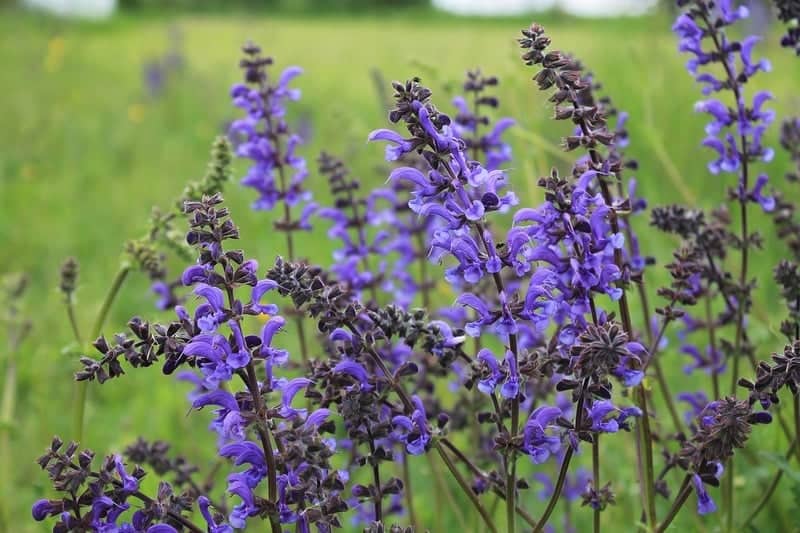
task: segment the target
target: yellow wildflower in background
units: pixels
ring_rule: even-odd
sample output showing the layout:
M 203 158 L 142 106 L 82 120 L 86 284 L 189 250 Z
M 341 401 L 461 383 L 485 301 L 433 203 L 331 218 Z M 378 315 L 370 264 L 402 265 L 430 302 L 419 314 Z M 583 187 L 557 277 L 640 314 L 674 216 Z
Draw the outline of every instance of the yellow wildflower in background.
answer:
M 129 121 L 135 124 L 141 123 L 144 117 L 145 109 L 144 105 L 140 103 L 132 103 L 128 108 L 127 112 Z
M 46 72 L 51 73 L 57 72 L 62 67 L 65 51 L 65 41 L 63 37 L 59 36 L 55 36 L 48 41 L 47 50 L 44 61 L 44 68 Z

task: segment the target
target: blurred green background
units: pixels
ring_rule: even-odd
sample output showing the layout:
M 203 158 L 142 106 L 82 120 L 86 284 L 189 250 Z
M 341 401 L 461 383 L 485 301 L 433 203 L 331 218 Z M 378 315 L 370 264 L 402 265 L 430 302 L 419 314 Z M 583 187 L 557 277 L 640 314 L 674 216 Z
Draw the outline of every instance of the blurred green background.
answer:
M 0 10 L 0 202 L 0 273 L 24 271 L 31 279 L 22 311 L 33 320 L 33 333 L 17 354 L 0 353 L 0 369 L 5 373 L 13 356 L 18 371 L 13 418 L 2 421 L 12 447 L 0 477 L 6 531 L 43 531 L 47 527 L 30 521 L 30 503 L 50 494 L 47 479 L 34 462 L 54 434 L 69 435 L 73 372 L 77 367 L 70 328 L 57 287 L 59 265 L 66 256 L 75 255 L 82 265 L 77 310 L 85 335 L 120 261 L 123 242 L 144 232 L 151 206 L 168 207 L 187 181 L 203 175 L 211 141 L 236 114 L 228 97 L 229 86 L 238 80 L 239 46 L 249 38 L 259 43 L 280 67 L 297 64 L 306 70 L 297 83 L 304 96 L 290 111 L 292 123 L 308 125 L 311 141 L 302 149 L 312 171 L 308 182 L 322 203 L 328 198 L 324 182 L 314 170 L 316 156 L 322 148 L 344 158 L 365 183 L 379 185 L 387 179 L 382 147 L 365 143 L 370 130 L 389 125 L 372 74 L 378 70 L 386 81 L 418 75 L 434 89 L 434 102 L 448 110 L 466 70 L 478 67 L 501 78 L 499 115 L 513 115 L 519 125 L 508 133 L 515 154 L 508 176 L 526 206 L 542 201 L 534 182 L 554 165 L 568 173 L 572 156 L 561 154 L 557 146 L 568 125 L 550 121 L 551 107 L 530 81 L 533 71 L 520 63 L 515 38 L 531 18 L 463 18 L 432 11 L 425 7 L 318 11 L 297 7 L 249 12 L 246 1 L 229 10 L 221 2 L 190 13 L 177 4 L 162 13 L 145 1 L 102 22 L 68 21 L 6 7 Z M 659 10 L 643 18 L 582 20 L 551 12 L 535 18 L 546 26 L 557 48 L 575 53 L 594 72 L 618 106 L 631 114 L 629 154 L 638 159 L 640 191 L 653 206 L 680 200 L 706 207 L 719 204 L 729 183 L 705 171 L 711 154 L 700 147 L 705 119 L 691 111 L 700 91 L 682 67 L 668 13 Z M 214 438 L 206 429 L 209 413 L 188 413 L 185 386 L 163 376 L 156 367 L 137 371 L 104 386 L 90 384 L 85 444 L 101 454 L 119 451 L 137 437 L 168 440 L 197 464 L 208 467 L 214 457 Z M 633 530 L 639 511 L 632 436 L 618 435 L 604 440 L 609 458 L 603 465 L 602 480 L 613 479 L 620 503 L 602 514 L 609 531 Z M 423 522 L 436 531 L 481 530 L 454 483 L 455 510 L 432 482 L 427 460 L 413 460 L 416 503 Z M 270 214 L 249 211 L 252 193 L 234 184 L 225 193 L 248 253 L 266 265 L 284 250 L 283 236 L 272 231 Z M 773 106 L 781 117 L 799 110 L 800 62 L 777 44 L 777 28 L 772 28 L 758 51 L 772 60 L 774 72 L 756 77 L 750 90 L 769 87 L 777 97 Z M 774 428 L 757 429 L 748 465 L 736 473 L 738 517 L 746 515 L 776 466 L 758 450 L 782 452 L 785 445 Z M 777 290 L 762 287 L 757 295 L 750 334 L 762 357 L 782 347 Z M 104 328 L 106 336 L 120 330 L 134 313 L 158 319 L 146 279 L 137 273 L 127 282 Z M 772 508 L 757 521 L 763 531 L 789 530 L 797 525 L 790 482 L 784 482 Z M 162 59 L 172 50 L 181 53 L 183 69 L 169 72 L 158 94 L 151 94 L 144 72 L 147 63 Z M 642 246 L 659 261 L 649 274 L 653 293 L 676 242 L 648 231 Z M 299 240 L 300 252 L 319 264 L 329 264 L 332 246 L 321 223 L 313 234 Z M 676 390 L 697 390 L 703 382 L 683 376 L 684 357 L 672 349 L 663 358 Z M 778 246 L 756 253 L 754 275 L 766 286 L 772 267 L 782 255 Z M 779 186 L 789 160 L 777 146 L 777 127 L 773 126 L 767 140 L 779 152 L 767 171 Z M 675 523 L 695 531 L 715 529 L 718 515 L 699 520 L 690 509 Z M 535 517 L 542 509 L 535 480 L 521 499 Z M 590 523 L 591 512 L 576 507 L 572 513 L 580 531 Z M 770 219 L 757 213 L 754 224 L 767 237 L 774 235 Z M 291 332 L 280 339 L 290 349 L 294 341 Z M 241 162 L 235 165 L 237 179 L 245 170 Z M 669 505 L 659 502 L 662 515 Z

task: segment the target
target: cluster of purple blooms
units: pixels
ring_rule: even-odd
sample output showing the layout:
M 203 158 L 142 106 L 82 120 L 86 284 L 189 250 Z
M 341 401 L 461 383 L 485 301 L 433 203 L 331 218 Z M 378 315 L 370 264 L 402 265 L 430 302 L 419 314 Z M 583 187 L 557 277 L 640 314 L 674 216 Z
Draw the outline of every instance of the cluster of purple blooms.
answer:
M 245 57 L 241 63 L 244 73 L 244 83 L 235 85 L 231 90 L 232 103 L 245 112 L 245 117 L 234 121 L 230 127 L 230 136 L 237 142 L 236 155 L 251 160 L 252 164 L 242 181 L 242 185 L 254 189 L 258 195 L 253 205 L 255 210 L 271 210 L 282 204 L 285 208 L 283 219 L 275 222 L 276 228 L 286 230 L 310 230 L 310 218 L 316 207 L 312 200 L 311 192 L 303 187 L 308 174 L 306 160 L 297 153 L 303 141 L 300 135 L 291 132 L 286 117 L 286 102 L 299 99 L 301 90 L 290 87 L 290 83 L 302 73 L 302 69 L 296 66 L 288 67 L 274 80 L 269 77 L 267 68 L 273 63 L 270 57 L 261 57 L 261 49 L 251 43 L 244 47 Z M 297 221 L 292 221 L 289 214 L 292 207 L 298 207 L 301 211 Z
M 442 462 L 480 516 L 485 531 L 500 531 L 484 495 L 493 495 L 506 509 L 506 530 L 513 533 L 523 521 L 537 533 L 549 526 L 556 503 L 579 501 L 592 510 L 595 531 L 600 531 L 600 514 L 616 501 L 613 480 L 600 480 L 601 443 L 624 431 L 635 433 L 643 520 L 652 531 L 665 531 L 693 491 L 700 515 L 718 509 L 707 488 L 726 482 L 726 504 L 733 502 L 732 459 L 756 424 L 770 423 L 781 391 L 800 392 L 800 266 L 784 260 L 774 272 L 789 314 L 782 328 L 791 345 L 759 364 L 746 329 L 754 285 L 747 275 L 747 252 L 761 241 L 746 225 L 749 203 L 772 213 L 791 249 L 794 206 L 778 193 L 767 193 L 766 174 L 751 182 L 753 165 L 771 162 L 773 151 L 761 143 L 775 113 L 765 108 L 769 92 L 745 98 L 745 82 L 770 64 L 753 58 L 756 37 L 731 41 L 724 29 L 748 16 L 747 9 L 730 1 L 678 0 L 682 12 L 674 27 L 681 51 L 692 55 L 687 67 L 709 97 L 695 106 L 712 117 L 704 144 L 718 154 L 708 170 L 738 176 L 727 200 L 741 209 L 741 234 L 734 232 L 727 206 L 709 213 L 676 205 L 652 209 L 652 225 L 682 238 L 668 269 L 672 282 L 657 292 L 668 303 L 650 312 L 644 281 L 652 259 L 643 254 L 632 216 L 648 210 L 632 177 L 623 182 L 623 173 L 638 166 L 626 156 L 628 116 L 600 94 L 601 86 L 574 56 L 551 49 L 551 39 L 537 23 L 521 31 L 522 62 L 537 69 L 533 80 L 554 107 L 554 119 L 572 124 L 563 139 L 564 150 L 579 153 L 565 174 L 555 169 L 538 180 L 544 199 L 539 206 L 523 207 L 510 186 L 512 153 L 502 134 L 515 124 L 509 117 L 495 120 L 497 78 L 469 70 L 452 118 L 433 105 L 433 92 L 417 79 L 395 83 L 389 121 L 399 129 L 376 129 L 367 138 L 386 143 L 388 186 L 365 193 L 342 161 L 323 152 L 318 171 L 331 189 L 331 206 L 318 207 L 305 187 L 309 171 L 300 152 L 302 139 L 290 131 L 287 105 L 301 95 L 289 85 L 301 70 L 291 66 L 273 80 L 268 71 L 272 61 L 253 44 L 244 46 L 244 82 L 232 88 L 233 103 L 246 114 L 230 126 L 237 156 L 251 161 L 241 184 L 258 192 L 254 210 L 278 211 L 274 228 L 287 234 L 286 250 L 266 269 L 229 244 L 240 236 L 219 191 L 229 172 L 227 144 L 220 140 L 207 179 L 185 190 L 180 207 L 189 220 L 184 240 L 196 259 L 174 284 L 164 282 L 163 260 L 147 242 L 129 250 L 146 271 L 149 264 L 171 321 L 155 324 L 134 316 L 128 323 L 129 332 L 93 341 L 99 357 L 83 356 L 76 380 L 105 382 L 125 374 L 123 363 L 135 368 L 162 364 L 162 370 L 192 384 L 191 408 L 213 412 L 210 425 L 226 480 L 224 491 L 193 479 L 198 469 L 182 458 L 167 458 L 168 445 L 141 441 L 94 467 L 94 453 L 56 439 L 40 461 L 60 496 L 33 504 L 35 520 L 55 517 L 54 531 L 99 531 L 124 533 L 233 532 L 266 520 L 271 531 L 330 532 L 348 522 L 371 533 L 425 530 L 415 509 L 412 469 L 418 455 Z M 685 371 L 704 370 L 712 377 L 712 390 L 671 395 L 660 365 L 670 325 L 676 323 L 681 352 L 692 359 Z M 292 233 L 310 230 L 315 217 L 329 221 L 328 237 L 341 242 L 327 270 L 295 256 Z M 673 421 L 673 434 L 661 427 L 645 377 L 654 375 Z M 530 480 L 540 484 L 544 510 L 534 519 L 521 503 Z M 140 492 L 145 465 L 174 481 L 161 481 L 155 498 Z M 789 121 L 781 141 L 800 166 L 800 127 Z M 174 230 L 173 215 L 157 218 L 151 241 Z M 754 379 L 739 379 L 739 359 L 751 355 Z M 732 394 L 723 395 L 718 376 L 734 367 Z M 433 291 L 441 277 L 455 296 L 443 303 Z M 77 265 L 65 265 L 62 284 L 73 292 Z M 741 272 L 725 271 L 731 249 L 742 255 Z M 302 360 L 289 351 L 286 332 L 297 332 Z M 656 495 L 672 501 L 668 514 L 657 517 Z M 663 446 L 663 467 L 656 477 L 654 443 Z M 669 472 L 682 472 L 683 482 L 671 496 Z M 316 339 L 308 344 L 302 325 L 313 319 Z M 591 457 L 591 471 L 574 465 L 585 450 Z M 636 287 L 643 319 L 631 317 Z M 558 468 L 553 478 L 535 466 L 551 462 Z M 676 414 L 675 399 L 690 406 L 684 418 Z M 562 527 L 574 531 L 573 518 L 566 512 Z M 705 317 L 695 310 L 700 299 L 707 302 Z M 440 382 L 449 384 L 451 395 L 442 396 Z M 195 509 L 206 524 L 192 524 Z

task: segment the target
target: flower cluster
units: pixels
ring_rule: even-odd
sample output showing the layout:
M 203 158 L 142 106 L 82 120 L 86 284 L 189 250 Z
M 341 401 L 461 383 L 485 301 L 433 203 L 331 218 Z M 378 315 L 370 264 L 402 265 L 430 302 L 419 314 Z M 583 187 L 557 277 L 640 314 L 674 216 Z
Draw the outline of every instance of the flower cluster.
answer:
M 300 99 L 300 91 L 288 85 L 303 72 L 299 67 L 288 67 L 275 79 L 270 78 L 267 68 L 273 64 L 273 58 L 261 56 L 261 48 L 250 42 L 242 48 L 245 55 L 240 64 L 244 73 L 244 83 L 234 85 L 230 92 L 234 105 L 244 111 L 246 116 L 233 122 L 230 127 L 231 138 L 237 143 L 235 155 L 253 161 L 241 183 L 245 186 L 254 189 L 259 196 L 252 206 L 258 210 L 272 210 L 279 204 L 283 205 L 283 216 L 275 222 L 275 228 L 281 231 L 290 232 L 310 229 L 310 217 L 316 207 L 312 200 L 311 192 L 303 188 L 308 172 L 305 159 L 296 153 L 302 142 L 301 137 L 290 131 L 286 116 L 286 103 Z M 302 209 L 297 220 L 291 218 L 291 207 Z
M 500 100 L 495 96 L 485 94 L 487 88 L 497 86 L 499 82 L 496 76 L 484 76 L 479 69 L 466 72 L 466 79 L 462 86 L 465 93 L 471 96 L 471 102 L 461 95 L 454 98 L 453 103 L 458 112 L 453 118 L 453 128 L 456 135 L 464 140 L 466 149 L 476 161 L 481 154 L 485 159 L 485 168 L 489 171 L 496 170 L 512 159 L 511 146 L 502 140 L 502 134 L 516 123 L 512 118 L 505 117 L 498 120 L 492 126 L 490 117 L 483 112 L 481 108 L 497 108 Z M 487 132 L 481 134 L 480 128 L 488 128 Z
M 194 532 L 202 531 L 188 520 L 187 515 L 191 510 L 195 500 L 187 496 L 175 494 L 169 484 L 162 482 L 159 486 L 157 498 L 150 498 L 139 491 L 141 479 L 146 475 L 140 467 L 128 468 L 120 456 L 111 455 L 105 458 L 99 468 L 95 468 L 95 453 L 88 449 L 80 450 L 75 442 L 66 445 L 56 436 L 45 454 L 38 459 L 38 463 L 48 474 L 55 490 L 62 495 L 57 499 L 41 499 L 32 506 L 32 517 L 39 522 L 49 517 L 58 517 L 53 531 L 118 531 L 122 533 L 176 533 L 185 527 Z M 131 498 L 140 501 L 139 509 L 133 512 L 129 522 L 120 522 L 122 516 L 131 509 Z M 201 507 L 205 507 L 204 515 L 210 518 L 207 500 L 197 502 Z M 216 527 L 213 521 L 209 521 L 209 527 Z M 225 533 L 224 529 L 217 529 L 218 533 Z
M 743 447 L 749 436 L 753 424 L 769 423 L 773 417 L 767 412 L 753 412 L 751 404 L 746 400 L 737 400 L 731 396 L 708 403 L 697 416 L 698 426 L 692 438 L 686 441 L 680 451 L 681 465 L 689 470 L 693 485 L 698 497 L 698 513 L 704 514 L 716 511 L 716 505 L 705 489 L 705 485 L 718 486 L 723 469 L 723 463 L 733 455 L 735 449 Z
M 731 108 L 719 99 L 711 98 L 696 103 L 695 110 L 710 115 L 712 120 L 706 127 L 707 138 L 702 143 L 716 152 L 718 158 L 707 165 L 713 175 L 722 172 L 737 173 L 740 177 L 738 187 L 733 193 L 740 202 L 758 202 L 766 212 L 774 209 L 774 199 L 763 192 L 767 182 L 767 175 L 758 175 L 752 188 L 748 190 L 747 173 L 739 171 L 753 161 L 770 162 L 775 151 L 763 145 L 762 140 L 767 127 L 774 119 L 775 113 L 763 107 L 773 97 L 768 91 L 758 91 L 749 102 L 743 92 L 744 84 L 760 71 L 767 72 L 772 68 L 766 59 L 753 59 L 754 48 L 760 37 L 750 35 L 740 42 L 729 38 L 723 29 L 750 15 L 746 6 L 735 7 L 730 0 L 720 2 L 717 11 L 712 9 L 713 2 L 701 0 L 678 2 L 688 5 L 688 10 L 677 19 L 673 29 L 680 39 L 679 50 L 692 56 L 687 63 L 687 69 L 703 87 L 703 95 L 710 95 L 724 91 L 732 91 L 735 102 Z M 710 70 L 700 68 L 715 63 L 721 64 L 725 75 L 721 80 Z
M 372 236 L 369 231 L 369 226 L 375 226 L 378 221 L 372 194 L 368 199 L 356 195 L 360 186 L 359 180 L 350 177 L 348 170 L 342 161 L 324 152 L 319 157 L 319 173 L 327 177 L 334 203 L 333 207 L 321 208 L 317 214 L 333 223 L 327 235 L 342 242 L 342 247 L 334 252 L 334 264 L 331 270 L 340 280 L 348 285 L 357 299 L 365 300 L 364 296 L 369 293 L 372 300 L 377 302 L 376 291 L 386 269 L 386 256 L 391 252 L 391 232 L 381 228 Z M 378 263 L 372 267 L 371 263 Z
M 778 10 L 778 18 L 789 26 L 781 40 L 781 46 L 794 49 L 798 56 L 800 56 L 800 4 L 795 0 L 775 0 L 775 4 Z

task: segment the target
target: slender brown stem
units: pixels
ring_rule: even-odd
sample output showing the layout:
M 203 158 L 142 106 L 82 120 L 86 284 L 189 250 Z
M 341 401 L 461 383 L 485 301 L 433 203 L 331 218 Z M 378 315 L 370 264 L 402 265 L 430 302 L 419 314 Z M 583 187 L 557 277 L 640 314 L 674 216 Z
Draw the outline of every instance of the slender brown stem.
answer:
M 287 255 L 290 262 L 295 260 L 295 253 L 291 212 L 291 208 L 286 201 L 282 201 L 283 213 L 284 232 L 286 236 Z M 309 358 L 304 325 L 303 316 L 298 312 L 294 318 L 302 361 L 304 366 L 308 363 Z M 287 190 L 287 181 L 283 164 L 278 164 L 278 170 L 280 189 L 284 195 Z M 281 154 L 281 148 L 280 137 L 276 136 L 273 140 L 275 144 L 275 150 L 277 154 Z M 266 113 L 265 120 L 267 121 L 268 131 L 272 131 L 270 115 Z
M 353 188 L 347 187 L 348 202 L 351 209 L 353 220 L 353 224 L 356 229 L 356 235 L 358 239 L 359 245 L 362 249 L 367 249 L 368 245 L 366 233 L 364 227 L 364 222 L 361 218 L 358 206 L 358 200 L 353 193 Z M 376 284 L 373 280 L 369 287 L 370 295 L 373 301 L 377 306 L 378 300 L 378 296 Z M 362 264 L 365 272 L 372 272 L 369 260 L 367 253 L 362 258 Z
M 425 309 L 430 309 L 430 290 L 428 276 L 427 277 L 428 260 L 425 251 L 426 246 L 422 234 L 418 233 L 416 237 L 418 249 L 418 258 L 420 269 L 420 280 L 419 284 L 421 288 L 422 304 Z
M 245 384 L 249 392 L 255 408 L 256 419 L 255 426 L 265 458 L 267 469 L 268 499 L 274 506 L 278 500 L 277 481 L 277 469 L 272 441 L 275 440 L 276 446 L 281 447 L 279 442 L 271 433 L 265 405 L 258 382 L 254 364 L 252 357 L 245 367 L 245 371 L 238 374 Z M 270 522 L 272 533 L 281 533 L 281 528 L 279 518 L 276 512 L 271 512 L 268 517 Z M 235 298 L 232 286 L 228 285 L 226 290 L 229 306 L 233 307 Z
M 506 479 L 506 507 L 507 529 L 508 533 L 514 533 L 516 526 L 515 520 L 516 498 L 516 459 L 514 451 L 506 453 L 505 457 Z M 519 396 L 517 395 L 511 401 L 511 423 L 510 434 L 512 438 L 516 436 L 519 430 Z M 476 232 L 487 254 L 493 253 L 484 235 L 484 226 L 480 223 L 476 223 Z M 516 362 L 518 357 L 517 335 L 510 332 L 508 336 L 509 344 L 509 349 L 512 353 Z M 498 295 L 502 297 L 505 293 L 504 283 L 499 272 L 493 274 L 493 278 Z
M 639 386 L 634 390 L 634 395 L 642 412 L 640 424 L 643 456 L 642 462 L 643 470 L 643 476 L 641 481 L 643 496 L 647 505 L 647 510 L 650 526 L 655 528 L 656 520 L 655 493 L 655 484 L 654 475 L 651 431 L 646 392 L 643 387 Z
M 268 489 L 268 497 L 270 502 L 277 503 L 277 472 L 273 448 L 271 443 L 272 437 L 269 427 L 265 409 L 253 363 L 251 360 L 246 367 L 246 376 L 243 378 L 252 398 L 256 408 L 257 420 L 255 425 L 262 447 L 265 457 L 267 467 Z M 278 517 L 275 513 L 270 513 L 269 517 L 272 533 L 281 533 L 280 523 Z
M 573 453 L 572 447 L 568 447 L 564 455 L 557 480 L 552 494 L 542 515 L 534 527 L 533 533 L 540 533 L 544 529 L 551 514 L 554 509 L 564 485 L 566 476 Z

